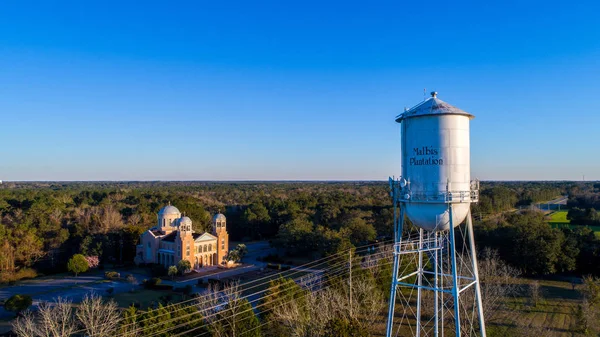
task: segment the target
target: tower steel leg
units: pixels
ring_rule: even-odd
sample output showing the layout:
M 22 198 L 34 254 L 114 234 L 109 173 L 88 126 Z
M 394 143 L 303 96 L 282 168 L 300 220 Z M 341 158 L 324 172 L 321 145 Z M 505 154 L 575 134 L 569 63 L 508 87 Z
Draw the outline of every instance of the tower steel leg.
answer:
M 460 325 L 461 327 L 460 318 L 459 288 L 458 280 L 456 260 L 456 246 L 454 229 L 453 212 L 452 205 L 450 202 L 449 206 L 449 210 L 450 226 L 449 230 L 450 238 L 450 250 L 452 274 L 452 293 L 454 302 L 455 324 L 455 330 L 456 328 L 455 337 L 461 337 Z
M 469 234 L 470 248 L 472 256 L 472 267 L 474 275 L 476 281 L 475 286 L 475 292 L 477 304 L 477 308 L 479 319 L 481 337 L 486 337 L 486 333 L 484 317 L 482 302 L 481 290 L 478 270 L 478 266 L 476 252 L 474 237 L 472 219 L 471 212 L 470 209 L 466 219 L 467 223 L 467 230 Z
M 440 284 L 439 289 L 443 290 L 445 282 L 445 275 L 446 273 L 444 269 L 444 257 L 443 252 L 444 246 L 447 246 L 447 236 L 440 233 L 440 240 L 441 248 L 439 252 L 439 261 L 440 275 L 439 282 Z M 444 336 L 444 326 L 445 304 L 445 298 L 446 294 L 442 291 L 439 292 L 440 298 L 440 302 L 441 306 L 440 310 L 439 321 L 441 325 L 439 327 L 441 331 L 441 336 Z
M 395 303 L 397 288 L 398 277 L 399 261 L 399 247 L 401 242 L 401 238 L 403 229 L 404 215 L 404 208 L 402 204 L 400 204 L 400 213 L 398 219 L 396 209 L 397 202 L 394 197 L 394 225 L 395 229 L 394 234 L 395 238 L 395 242 L 393 250 L 393 268 L 392 283 L 391 287 L 390 294 L 387 325 L 386 330 L 386 337 L 391 337 L 393 330 L 393 323 Z
M 416 337 L 420 337 L 421 333 L 421 324 L 422 290 L 421 285 L 422 287 L 423 267 L 423 237 L 424 231 L 421 227 L 419 230 L 419 242 L 418 263 L 418 267 L 417 282 L 418 286 L 417 291 L 417 305 L 416 320 L 417 324 L 416 329 Z
M 438 325 L 439 317 L 438 297 L 439 293 L 438 282 L 438 272 L 439 274 L 438 265 L 438 253 L 441 251 L 438 232 L 435 232 L 434 234 L 436 250 L 433 251 L 434 273 L 434 290 L 435 288 L 434 295 L 434 337 L 438 337 L 439 333 L 439 329 Z

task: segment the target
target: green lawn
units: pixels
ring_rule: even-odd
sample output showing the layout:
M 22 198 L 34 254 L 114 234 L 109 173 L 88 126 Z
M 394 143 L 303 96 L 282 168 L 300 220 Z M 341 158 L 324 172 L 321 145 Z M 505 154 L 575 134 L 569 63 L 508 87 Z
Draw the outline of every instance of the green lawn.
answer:
M 549 215 L 550 217 L 549 223 L 552 224 L 570 224 L 570 220 L 567 219 L 567 217 L 568 211 L 557 211 L 555 212 L 554 212 Z
M 578 227 L 570 224 L 570 220 L 567 217 L 568 211 L 556 211 L 549 214 L 549 219 L 548 223 L 555 228 L 559 228 L 565 226 L 572 228 Z M 595 232 L 596 237 L 600 238 L 600 226 L 587 226 Z
M 134 302 L 140 303 L 140 309 L 145 310 L 154 302 L 160 302 L 160 296 L 170 295 L 172 304 L 183 300 L 183 294 L 170 291 L 163 291 L 143 289 L 137 291 L 133 293 L 128 292 L 115 294 L 112 298 L 117 302 L 118 306 L 122 308 L 127 308 Z

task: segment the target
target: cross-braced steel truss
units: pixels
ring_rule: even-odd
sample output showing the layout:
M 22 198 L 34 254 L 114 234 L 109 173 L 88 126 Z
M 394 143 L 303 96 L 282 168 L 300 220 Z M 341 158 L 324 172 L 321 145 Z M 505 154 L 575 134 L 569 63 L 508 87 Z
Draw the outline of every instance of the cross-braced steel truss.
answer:
M 452 203 L 448 203 L 451 230 L 441 231 L 427 231 L 413 226 L 405 222 L 404 203 L 393 201 L 399 208 L 399 212 L 395 212 L 395 238 L 392 282 L 386 336 L 457 336 L 486 336 L 476 258 L 471 215 L 467 215 L 466 223 L 455 228 L 453 222 Z

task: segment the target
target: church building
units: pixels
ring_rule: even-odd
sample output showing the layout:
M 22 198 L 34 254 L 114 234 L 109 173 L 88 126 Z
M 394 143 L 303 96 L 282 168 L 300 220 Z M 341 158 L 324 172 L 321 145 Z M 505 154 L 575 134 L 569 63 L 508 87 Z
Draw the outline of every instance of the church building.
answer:
M 195 233 L 192 228 L 192 221 L 188 216 L 183 216 L 177 208 L 169 204 L 158 211 L 157 226 L 152 227 L 141 235 L 139 244 L 136 248 L 135 264 L 146 263 L 160 264 L 166 267 L 175 265 L 182 260 L 188 260 L 193 269 L 199 269 L 204 267 L 224 264 L 229 247 L 229 240 L 226 228 L 226 219 L 224 215 L 219 213 L 213 217 L 211 233 Z

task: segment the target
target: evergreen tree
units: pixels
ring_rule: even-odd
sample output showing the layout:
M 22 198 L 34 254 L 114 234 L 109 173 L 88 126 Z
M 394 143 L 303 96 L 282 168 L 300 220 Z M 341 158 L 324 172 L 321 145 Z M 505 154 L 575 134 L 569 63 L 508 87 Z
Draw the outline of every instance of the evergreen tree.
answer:
M 79 273 L 85 272 L 89 269 L 89 265 L 88 262 L 83 255 L 79 254 L 75 254 L 68 262 L 67 266 L 68 270 L 69 271 L 74 273 L 76 277 L 77 277 Z

